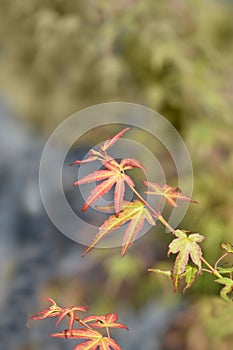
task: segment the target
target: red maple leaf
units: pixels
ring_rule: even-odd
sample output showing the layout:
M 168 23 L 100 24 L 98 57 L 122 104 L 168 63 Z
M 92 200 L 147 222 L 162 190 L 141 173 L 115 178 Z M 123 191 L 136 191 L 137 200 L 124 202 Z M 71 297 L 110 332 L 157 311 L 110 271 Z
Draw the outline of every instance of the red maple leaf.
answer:
M 139 161 L 133 158 L 123 158 L 119 163 L 113 158 L 106 153 L 106 152 L 129 128 L 126 128 L 113 137 L 103 143 L 97 151 L 93 149 L 89 152 L 90 156 L 84 160 L 77 160 L 73 163 L 71 165 L 88 163 L 93 161 L 98 160 L 104 165 L 104 169 L 98 170 L 91 173 L 85 176 L 79 180 L 74 183 L 74 186 L 77 186 L 88 183 L 102 181 L 102 182 L 95 187 L 91 192 L 85 203 L 82 208 L 82 211 L 86 211 L 93 203 L 105 194 L 109 192 L 114 185 L 114 199 L 116 216 L 118 216 L 121 210 L 125 191 L 125 182 L 131 188 L 135 186 L 133 181 L 125 172 L 126 170 L 130 170 L 136 167 L 139 168 L 144 169 L 144 168 Z
M 106 151 L 111 147 L 112 147 L 117 140 L 127 131 L 131 128 L 125 128 L 113 137 L 108 139 L 101 144 L 99 150 L 91 149 L 89 152 L 89 156 L 87 159 L 81 160 L 75 160 L 72 164 L 71 162 L 70 166 L 78 164 L 78 165 L 87 163 L 92 162 L 96 160 L 104 161 L 113 160 L 113 158 L 107 155 Z
M 100 149 L 104 152 L 106 152 L 109 148 L 113 146 L 113 145 L 124 133 L 130 129 L 131 128 L 126 128 L 124 129 L 115 135 L 116 136 L 111 137 L 103 143 L 100 147 Z
M 92 328 L 123 328 L 128 330 L 128 327 L 121 323 L 117 322 L 118 320 L 118 315 L 115 313 L 109 313 L 107 314 L 102 316 L 92 315 L 88 316 L 83 319 L 84 322 L 89 324 Z
M 75 320 L 80 320 L 77 316 L 77 311 L 86 312 L 87 308 L 86 306 L 76 306 L 68 308 L 66 308 L 58 306 L 54 300 L 50 298 L 46 299 L 51 303 L 50 307 L 31 316 L 28 320 L 27 325 L 28 325 L 29 320 L 41 320 L 47 318 L 54 317 L 58 316 L 58 320 L 56 324 L 56 327 L 66 315 L 69 317 L 69 329 L 71 329 Z
M 113 170 L 99 170 L 92 173 L 84 177 L 78 181 L 73 184 L 76 186 L 87 183 L 104 180 L 101 184 L 97 185 L 91 192 L 84 205 L 81 211 L 86 211 L 89 207 L 92 204 L 98 199 L 108 192 L 109 192 L 111 188 L 115 185 L 114 195 L 115 207 L 116 214 L 118 215 L 121 209 L 122 204 L 125 190 L 125 182 L 130 186 L 135 187 L 133 180 L 127 175 L 123 172 L 116 168 Z
M 63 332 L 50 334 L 52 337 L 65 338 L 74 339 L 72 338 L 79 339 L 86 339 L 88 340 L 84 342 L 75 346 L 74 350 L 122 350 L 115 340 L 110 337 L 106 337 L 97 331 L 90 329 L 74 329 L 70 330 L 64 330 Z
M 110 337 L 109 328 L 123 328 L 128 329 L 124 324 L 117 322 L 119 316 L 115 313 L 110 313 L 105 315 L 95 316 L 94 315 L 81 319 L 75 313 L 79 311 L 86 312 L 87 307 L 83 306 L 74 306 L 69 308 L 65 308 L 58 306 L 54 300 L 50 298 L 47 299 L 52 303 L 50 307 L 30 317 L 29 320 L 40 320 L 44 319 L 48 317 L 53 317 L 58 316 L 56 327 L 65 316 L 69 316 L 69 328 L 61 332 L 51 334 L 52 337 L 65 338 L 74 338 L 85 341 L 75 346 L 74 350 L 122 350 L 115 340 Z M 103 328 L 106 330 L 107 336 L 105 336 L 101 333 L 95 330 L 91 328 Z M 79 328 L 72 329 L 74 321 L 77 321 L 79 324 Z
M 59 307 L 54 300 L 50 298 L 46 298 L 51 304 L 52 305 L 48 308 L 33 315 L 28 319 L 27 324 L 28 326 L 28 322 L 31 320 L 41 320 L 46 318 L 55 317 L 59 315 L 60 315 L 63 310 L 63 308 Z
M 175 200 L 182 200 L 191 202 L 195 203 L 199 202 L 195 201 L 181 192 L 181 190 L 177 187 L 172 187 L 167 184 L 165 184 L 162 186 L 156 183 L 152 182 L 144 181 L 144 184 L 151 190 L 149 191 L 145 191 L 146 194 L 156 195 L 159 196 L 164 197 L 169 204 L 174 207 L 178 207 L 178 206 Z

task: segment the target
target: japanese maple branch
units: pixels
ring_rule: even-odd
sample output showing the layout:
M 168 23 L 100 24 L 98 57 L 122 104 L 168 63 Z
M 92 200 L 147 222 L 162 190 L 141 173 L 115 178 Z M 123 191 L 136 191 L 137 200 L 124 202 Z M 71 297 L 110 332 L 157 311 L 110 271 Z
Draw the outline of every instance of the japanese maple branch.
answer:
M 155 211 L 156 210 L 152 207 L 150 205 L 138 192 L 133 186 L 130 186 L 131 189 L 138 197 L 152 212 L 156 217 L 170 232 L 174 233 L 175 231 L 166 220 L 162 215 Z M 217 271 L 216 267 L 219 262 L 220 261 L 228 254 L 226 253 L 220 258 L 219 258 L 214 267 L 203 257 L 201 257 L 202 262 L 209 268 L 209 270 L 205 269 L 203 269 L 207 272 L 211 273 L 217 277 L 222 279 L 222 275 Z
M 129 186 L 131 189 L 136 195 L 151 211 L 157 219 L 158 220 L 172 233 L 174 234 L 175 233 L 175 229 L 173 229 L 163 216 L 154 209 L 140 194 L 134 187 L 129 185 Z M 212 274 L 219 278 L 220 278 L 224 277 L 217 271 L 217 266 L 220 261 L 228 254 L 226 253 L 218 259 L 214 266 L 214 267 L 203 257 L 201 257 L 202 262 L 210 269 L 204 269 L 203 270 Z

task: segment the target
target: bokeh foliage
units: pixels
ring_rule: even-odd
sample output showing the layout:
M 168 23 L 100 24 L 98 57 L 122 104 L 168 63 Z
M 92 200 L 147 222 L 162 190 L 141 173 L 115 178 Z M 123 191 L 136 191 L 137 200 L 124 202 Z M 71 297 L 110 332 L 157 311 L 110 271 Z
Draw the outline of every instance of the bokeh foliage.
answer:
M 57 0 L 2 0 L 0 6 L 0 42 L 1 48 L 0 65 L 1 87 L 6 94 L 11 96 L 11 101 L 20 111 L 22 116 L 32 121 L 45 130 L 49 130 L 70 114 L 84 107 L 97 103 L 112 101 L 127 101 L 143 104 L 156 110 L 166 116 L 180 130 L 186 127 L 190 128 L 190 123 L 199 119 L 226 121 L 230 119 L 229 103 L 231 96 L 232 83 L 230 74 L 232 74 L 233 40 L 232 7 L 225 2 L 193 0 L 184 1 L 178 0 L 155 1 L 121 0 L 117 2 L 102 0 L 73 1 Z

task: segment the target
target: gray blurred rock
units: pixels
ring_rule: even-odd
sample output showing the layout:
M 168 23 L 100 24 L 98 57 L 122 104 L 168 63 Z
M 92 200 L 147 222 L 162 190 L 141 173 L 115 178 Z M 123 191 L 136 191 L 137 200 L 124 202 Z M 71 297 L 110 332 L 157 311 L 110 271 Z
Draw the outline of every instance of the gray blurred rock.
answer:
M 59 233 L 50 222 L 43 208 L 40 196 L 38 181 L 39 162 L 45 141 L 30 130 L 17 122 L 0 101 L 0 227 L 1 238 L 0 251 L 0 350 L 21 349 L 32 342 L 31 336 L 36 333 L 30 332 L 25 325 L 29 314 L 35 311 L 38 302 L 37 297 L 38 290 L 53 276 L 58 275 L 60 266 L 67 258 L 72 249 L 76 251 L 76 264 L 78 255 L 81 262 L 81 254 L 77 254 L 78 245 Z M 70 345 L 66 341 L 64 347 L 60 341 L 48 338 L 47 329 L 45 329 L 44 336 L 48 344 L 59 344 L 65 349 L 70 349 Z M 34 344 L 35 348 L 46 349 L 49 347 L 39 344 L 44 342 L 40 332 L 40 340 L 38 344 Z

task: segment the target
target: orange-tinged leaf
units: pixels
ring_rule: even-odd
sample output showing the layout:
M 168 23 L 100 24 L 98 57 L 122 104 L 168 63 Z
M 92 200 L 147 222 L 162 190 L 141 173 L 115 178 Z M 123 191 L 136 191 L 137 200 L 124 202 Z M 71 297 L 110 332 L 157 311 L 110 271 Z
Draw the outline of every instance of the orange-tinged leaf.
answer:
M 116 216 L 118 217 L 120 212 L 122 208 L 123 201 L 125 190 L 125 181 L 130 187 L 134 187 L 135 186 L 134 183 L 131 178 L 127 175 L 123 173 L 121 173 L 121 174 L 116 182 L 116 184 L 114 194 L 114 199 Z
M 57 305 L 55 301 L 54 300 L 50 298 L 46 298 L 51 304 L 52 305 L 48 308 L 35 314 L 30 317 L 29 318 L 27 322 L 27 327 L 30 320 L 41 320 L 46 318 L 55 317 L 59 315 L 63 312 L 63 308 Z
M 56 324 L 57 327 L 58 325 L 65 316 L 69 316 L 69 322 L 68 329 L 71 330 L 73 326 L 74 321 L 77 320 L 77 311 L 87 312 L 86 311 L 87 308 L 84 306 L 73 306 L 75 307 L 67 308 L 63 308 L 63 310 L 60 314 L 58 320 Z
M 144 184 L 151 190 L 149 191 L 145 191 L 146 194 L 156 195 L 159 196 L 164 197 L 169 204 L 174 207 L 178 207 L 176 200 L 182 200 L 191 202 L 195 203 L 199 202 L 195 201 L 181 192 L 181 190 L 177 187 L 172 187 L 166 184 L 162 186 L 156 183 L 152 182 L 144 181 Z
M 72 338 L 79 339 L 88 339 L 84 343 L 76 345 L 74 349 L 79 350 L 98 350 L 96 349 L 103 350 L 121 350 L 121 347 L 117 344 L 115 340 L 109 337 L 105 337 L 100 333 L 98 331 L 86 329 L 73 329 L 71 330 L 66 330 L 62 332 L 58 333 L 54 333 L 50 335 L 53 337 L 74 339 Z
M 71 329 L 75 320 L 76 320 L 77 314 L 76 316 L 77 311 L 86 312 L 87 308 L 86 306 L 76 306 L 68 308 L 66 308 L 58 306 L 54 300 L 50 298 L 46 299 L 51 303 L 50 307 L 36 314 L 35 314 L 29 318 L 27 323 L 28 325 L 29 320 L 41 320 L 46 318 L 55 317 L 57 316 L 58 318 L 56 325 L 56 327 L 65 316 L 69 316 L 69 329 Z
M 104 206 L 95 206 L 95 208 L 101 211 L 106 213 L 110 213 L 114 211 L 115 209 L 115 205 L 113 201 L 111 204 Z M 129 201 L 127 201 L 123 200 L 122 204 L 122 208 L 120 209 L 124 210 L 129 204 Z
M 83 160 L 76 160 L 72 163 L 68 165 L 70 166 L 84 164 L 92 162 L 98 159 L 98 157 L 96 156 L 89 156 L 89 157 Z
M 122 243 L 122 256 L 124 256 L 131 245 L 133 244 L 134 240 L 143 227 L 144 226 L 145 216 L 144 212 L 140 213 L 137 214 L 139 215 L 135 215 L 134 219 L 132 219 L 129 223 L 124 235 Z
M 73 185 L 76 186 L 83 184 L 90 183 L 96 181 L 100 181 L 112 177 L 110 176 L 114 176 L 116 174 L 114 171 L 104 170 L 99 170 L 92 172 L 92 173 L 85 176 L 74 183 Z
M 143 170 L 145 170 L 144 166 L 143 166 L 139 160 L 132 158 L 123 158 L 120 163 L 121 167 L 125 168 L 124 169 L 124 170 L 128 170 L 134 168 L 134 167 L 141 168 Z
M 115 350 L 122 350 L 121 348 L 113 338 L 107 337 L 103 337 L 96 345 L 95 343 L 93 348 L 93 341 L 88 341 L 82 344 L 76 345 L 74 349 L 75 350 Z
M 174 289 L 176 292 L 182 274 L 185 270 L 190 257 L 194 264 L 198 266 L 198 272 L 201 273 L 201 262 L 202 252 L 200 247 L 198 243 L 204 241 L 204 236 L 197 233 L 194 233 L 187 236 L 186 232 L 183 230 L 175 230 L 175 235 L 177 238 L 172 241 L 169 245 L 168 255 L 171 253 L 175 254 L 178 253 L 174 264 L 173 275 L 172 273 Z
M 110 162 L 112 163 L 108 166 L 110 167 L 106 166 L 108 168 L 115 165 L 115 166 L 119 167 L 119 165 L 111 156 L 107 155 L 106 151 L 111 147 L 112 147 L 117 140 L 128 130 L 131 128 L 125 128 L 113 137 L 107 140 L 101 145 L 99 150 L 91 149 L 89 152 L 89 157 L 83 160 L 75 160 L 72 164 L 71 162 L 70 166 L 75 165 L 79 165 L 88 163 L 92 162 L 96 160 L 102 161 L 102 163 L 106 162 Z
M 128 175 L 118 172 L 120 173 L 115 173 L 111 175 L 111 177 L 95 187 L 91 192 L 84 205 L 82 209 L 82 211 L 83 211 L 87 210 L 89 206 L 95 202 L 95 201 L 106 193 L 115 185 L 114 197 L 115 209 L 117 216 L 119 213 L 123 200 L 125 190 L 125 186 L 124 182 L 131 185 L 132 186 L 134 186 L 134 184 L 130 177 Z
M 107 155 L 107 157 L 106 155 L 102 161 L 101 161 L 102 163 L 107 169 L 115 171 L 120 171 L 124 168 L 121 168 L 120 164 L 113 158 Z
M 127 131 L 131 128 L 126 128 L 124 129 L 118 133 L 113 137 L 110 138 L 103 143 L 100 147 L 100 148 L 102 151 L 106 151 L 111 147 L 112 147 L 117 140 Z
M 121 175 L 124 180 L 130 187 L 134 187 L 135 185 L 132 179 L 127 175 L 123 173 L 121 173 Z
M 114 192 L 115 208 L 116 215 L 119 216 L 119 212 L 121 211 L 123 200 L 124 195 L 125 191 L 125 181 L 123 176 L 120 176 L 117 182 L 116 183 Z
M 108 235 L 113 231 L 121 226 L 130 220 L 130 223 L 125 233 L 123 240 L 122 253 L 122 257 L 126 253 L 127 249 L 132 245 L 134 239 L 139 232 L 142 228 L 142 223 L 144 223 L 145 219 L 152 225 L 155 225 L 155 222 L 151 215 L 149 211 L 142 202 L 138 200 L 134 200 L 133 202 L 128 202 L 128 204 L 124 203 L 124 210 L 120 212 L 118 217 L 112 215 L 103 223 L 98 232 L 94 238 L 90 246 L 84 251 L 83 255 L 85 255 L 99 243 L 99 241 Z
M 115 175 L 104 181 L 100 184 L 95 187 L 91 192 L 85 203 L 82 208 L 82 211 L 86 211 L 93 203 L 105 194 L 110 191 L 110 190 L 117 181 L 118 175 Z
M 81 211 L 86 211 L 90 206 L 92 204 L 101 197 L 105 194 L 110 191 L 111 188 L 115 185 L 114 197 L 115 207 L 116 214 L 118 215 L 121 209 L 122 204 L 125 191 L 125 181 L 130 187 L 134 186 L 134 182 L 132 180 L 129 176 L 122 172 L 120 168 L 116 168 L 114 164 L 111 168 L 112 170 L 101 170 L 95 171 L 85 176 L 79 180 L 74 183 L 74 186 L 76 186 L 96 181 L 106 180 L 99 184 L 92 190 L 85 203 Z
M 98 316 L 94 315 L 88 316 L 83 319 L 84 322 L 90 324 L 88 325 L 94 328 L 123 328 L 127 330 L 128 330 L 128 327 L 125 325 L 116 321 L 118 321 L 118 315 L 115 313 L 109 313 L 107 314 L 102 316 Z
M 77 165 L 88 163 L 98 159 L 103 165 L 106 169 L 95 171 L 74 182 L 74 186 L 78 186 L 84 184 L 99 181 L 103 181 L 95 187 L 91 192 L 84 205 L 81 211 L 86 211 L 92 204 L 105 194 L 110 191 L 113 186 L 115 186 L 114 195 L 115 208 L 116 216 L 118 216 L 122 208 L 122 205 L 125 192 L 125 182 L 131 188 L 135 186 L 133 180 L 124 172 L 135 167 L 143 169 L 145 168 L 142 165 L 137 159 L 131 158 L 123 158 L 119 163 L 113 158 L 105 152 L 130 128 L 126 128 L 120 132 L 112 138 L 111 138 L 106 141 L 101 145 L 99 150 L 91 149 L 89 152 L 90 156 L 86 159 L 81 161 L 79 159 L 70 165 L 78 164 Z
M 71 165 L 79 165 L 91 162 L 95 160 L 99 160 L 103 165 L 106 169 L 95 171 L 74 182 L 74 186 L 78 186 L 80 185 L 97 181 L 104 181 L 95 187 L 90 194 L 85 203 L 81 211 L 86 211 L 90 206 L 92 204 L 101 197 L 108 192 L 109 192 L 112 187 L 115 186 L 114 196 L 115 208 L 116 215 L 118 216 L 121 210 L 125 191 L 125 181 L 131 188 L 135 186 L 133 181 L 124 171 L 132 169 L 136 167 L 143 169 L 145 168 L 142 165 L 137 159 L 131 158 L 123 158 L 118 164 L 117 160 L 112 157 L 105 152 L 114 145 L 114 143 L 130 128 L 125 128 L 115 136 L 111 138 L 106 141 L 101 145 L 99 150 L 91 149 L 89 152 L 89 156 L 87 159 L 74 161 Z

